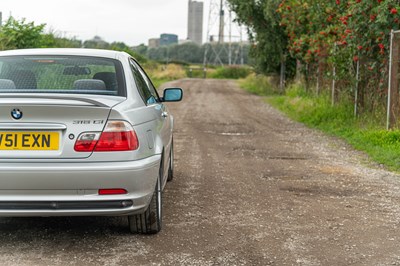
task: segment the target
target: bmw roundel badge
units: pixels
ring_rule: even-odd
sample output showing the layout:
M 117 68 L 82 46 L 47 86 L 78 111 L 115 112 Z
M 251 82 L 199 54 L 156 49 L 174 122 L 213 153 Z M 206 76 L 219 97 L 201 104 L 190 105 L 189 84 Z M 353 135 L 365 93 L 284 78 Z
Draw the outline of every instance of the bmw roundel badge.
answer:
M 23 114 L 21 110 L 16 108 L 11 111 L 11 115 L 14 119 L 18 120 L 22 118 Z

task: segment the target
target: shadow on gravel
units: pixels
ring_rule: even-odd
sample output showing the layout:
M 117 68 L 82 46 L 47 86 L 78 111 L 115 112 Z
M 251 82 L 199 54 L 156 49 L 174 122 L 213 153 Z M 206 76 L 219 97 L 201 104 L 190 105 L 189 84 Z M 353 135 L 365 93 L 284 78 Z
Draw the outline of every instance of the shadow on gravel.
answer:
M 147 255 L 147 247 L 144 241 L 153 239 L 145 236 L 129 234 L 128 223 L 126 217 L 50 217 L 48 218 L 0 218 L 0 232 L 1 246 L 0 265 L 7 259 L 7 265 L 131 265 L 132 258 L 142 257 Z M 9 262 L 9 257 L 14 258 Z
M 355 191 L 350 189 L 345 189 L 335 188 L 324 186 L 317 186 L 303 187 L 288 185 L 290 186 L 284 186 L 280 187 L 280 190 L 290 192 L 297 196 L 311 196 L 332 197 L 351 197 L 360 194 Z
M 16 218 L 0 218 L 0 239 L 13 238 L 13 234 L 24 235 L 42 235 L 55 236 L 61 233 L 68 233 L 69 236 L 75 236 L 90 235 L 94 237 L 108 235 L 125 235 L 129 234 L 128 225 L 126 217 L 34 217 L 36 218 L 28 217 Z

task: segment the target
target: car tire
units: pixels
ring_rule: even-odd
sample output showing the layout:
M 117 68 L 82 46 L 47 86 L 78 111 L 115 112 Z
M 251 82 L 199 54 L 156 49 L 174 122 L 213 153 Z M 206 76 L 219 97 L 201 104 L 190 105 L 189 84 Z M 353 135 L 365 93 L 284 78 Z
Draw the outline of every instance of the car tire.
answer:
M 131 233 L 136 234 L 153 234 L 157 233 L 161 230 L 162 224 L 162 196 L 161 179 L 162 173 L 161 171 L 162 167 L 160 167 L 160 171 L 156 186 L 149 205 L 145 212 L 140 214 L 132 215 L 128 216 L 129 228 Z
M 174 172 L 174 153 L 173 144 L 173 140 L 172 140 L 170 152 L 169 166 L 168 171 L 168 175 L 167 180 L 168 182 L 173 180 L 174 175 L 173 170 Z

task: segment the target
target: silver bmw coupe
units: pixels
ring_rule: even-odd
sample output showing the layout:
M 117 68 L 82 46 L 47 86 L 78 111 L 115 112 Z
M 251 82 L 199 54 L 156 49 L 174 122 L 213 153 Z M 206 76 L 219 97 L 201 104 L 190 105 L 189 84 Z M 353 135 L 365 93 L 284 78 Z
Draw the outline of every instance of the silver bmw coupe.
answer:
M 182 100 L 182 90 L 178 88 L 167 88 L 160 97 L 151 81 L 137 61 L 126 53 L 106 50 L 74 49 L 31 49 L 0 52 L 0 216 L 16 217 L 21 216 L 127 216 L 131 233 L 158 233 L 162 225 L 162 193 L 167 181 L 173 179 L 173 118 L 164 103 Z

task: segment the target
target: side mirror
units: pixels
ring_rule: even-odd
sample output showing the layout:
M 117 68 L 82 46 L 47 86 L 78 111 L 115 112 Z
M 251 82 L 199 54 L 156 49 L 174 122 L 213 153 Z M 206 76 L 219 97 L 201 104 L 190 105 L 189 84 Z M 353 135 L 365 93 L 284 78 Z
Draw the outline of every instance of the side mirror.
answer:
M 183 92 L 181 88 L 169 88 L 165 89 L 163 94 L 162 101 L 165 102 L 176 102 L 181 101 L 183 96 Z

